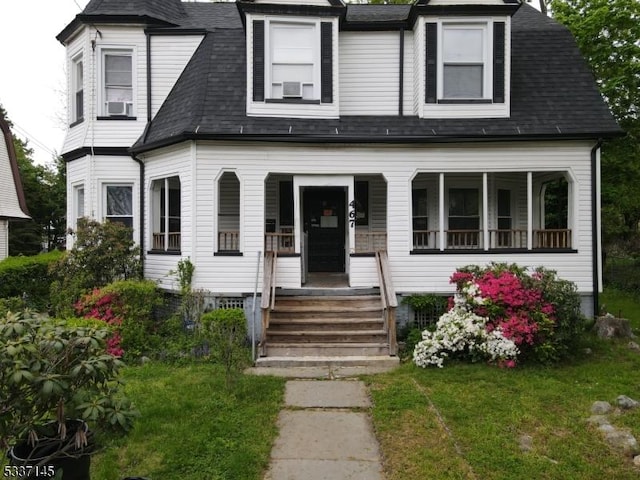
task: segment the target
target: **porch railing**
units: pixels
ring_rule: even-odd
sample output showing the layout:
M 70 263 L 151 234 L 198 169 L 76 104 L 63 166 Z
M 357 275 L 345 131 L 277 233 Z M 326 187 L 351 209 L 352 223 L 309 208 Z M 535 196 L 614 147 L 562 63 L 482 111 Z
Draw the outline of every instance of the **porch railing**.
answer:
M 490 229 L 489 234 L 489 249 L 528 249 L 528 233 L 526 229 Z M 539 229 L 533 231 L 533 249 L 572 249 L 572 233 L 570 229 Z M 479 250 L 484 248 L 484 236 L 482 230 L 446 230 L 446 249 L 475 249 Z M 439 250 L 439 230 L 413 230 L 413 250 Z
M 571 229 L 547 229 L 543 230 L 533 230 L 534 240 L 533 248 L 567 249 L 572 247 L 571 234 Z
M 179 232 L 161 233 L 153 232 L 153 250 L 172 251 L 180 251 L 181 247 L 181 233 Z
M 388 259 L 388 255 L 386 250 L 381 250 L 376 252 L 376 260 L 384 318 L 384 327 L 388 335 L 389 353 L 392 356 L 396 356 L 397 352 L 396 323 L 396 315 L 395 311 L 397 307 L 397 299 L 391 276 Z
M 277 252 L 271 251 L 265 252 L 264 263 L 263 283 L 261 300 L 262 318 L 262 329 L 260 347 L 260 356 L 266 356 L 267 353 L 266 348 L 267 330 L 270 322 L 270 312 L 274 309 L 275 305 L 276 271 L 276 266 Z
M 378 251 L 387 249 L 387 232 L 364 232 L 364 233 L 355 233 L 355 253 L 374 253 Z
M 295 249 L 295 234 L 292 232 L 273 232 L 265 234 L 265 252 L 294 253 Z
M 239 241 L 239 231 L 218 231 L 218 251 L 236 252 L 240 250 Z

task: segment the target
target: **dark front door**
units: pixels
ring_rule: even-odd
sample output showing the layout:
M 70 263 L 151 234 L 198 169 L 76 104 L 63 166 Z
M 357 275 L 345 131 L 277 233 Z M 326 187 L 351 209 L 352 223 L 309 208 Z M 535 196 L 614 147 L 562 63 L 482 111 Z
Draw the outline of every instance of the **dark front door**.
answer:
M 346 193 L 343 187 L 306 187 L 303 192 L 304 230 L 307 234 L 308 272 L 345 272 L 345 225 Z

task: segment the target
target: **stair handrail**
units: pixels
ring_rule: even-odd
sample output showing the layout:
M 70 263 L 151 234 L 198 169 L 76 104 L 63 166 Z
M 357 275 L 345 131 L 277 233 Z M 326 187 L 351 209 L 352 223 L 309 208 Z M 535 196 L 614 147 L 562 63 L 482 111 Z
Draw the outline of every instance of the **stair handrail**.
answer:
M 277 253 L 274 251 L 266 251 L 264 258 L 264 269 L 261 301 L 262 317 L 262 329 L 260 347 L 260 356 L 266 356 L 266 333 L 269 326 L 270 316 L 271 311 L 275 306 L 275 278 Z
M 395 311 L 398 305 L 395 290 L 393 286 L 389 265 L 388 254 L 386 250 L 378 250 L 376 253 L 376 262 L 379 280 L 380 289 L 384 318 L 384 327 L 387 332 L 389 347 L 389 352 L 390 356 L 396 356 L 397 352 L 396 323 L 396 315 Z

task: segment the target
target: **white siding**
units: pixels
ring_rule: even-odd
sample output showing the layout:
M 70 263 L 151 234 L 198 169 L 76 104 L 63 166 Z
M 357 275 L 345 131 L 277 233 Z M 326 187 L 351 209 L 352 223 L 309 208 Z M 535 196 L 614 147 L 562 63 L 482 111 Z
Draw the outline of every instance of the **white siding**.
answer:
M 68 152 L 81 147 L 130 147 L 142 133 L 147 120 L 147 111 L 146 92 L 147 88 L 146 71 L 146 39 L 143 26 L 111 26 L 99 25 L 100 35 L 96 33 L 95 27 L 86 27 L 85 32 L 74 40 L 68 51 L 70 56 L 80 48 L 84 48 L 84 74 L 85 90 L 84 122 L 68 130 L 62 153 Z M 101 85 L 101 51 L 110 49 L 131 49 L 133 53 L 133 74 L 134 110 L 135 120 L 95 120 L 103 115 Z M 96 47 L 94 51 L 88 43 L 91 39 L 96 41 Z
M 590 206 L 590 145 L 585 143 L 525 144 L 498 146 L 481 145 L 409 147 L 322 147 L 245 145 L 202 143 L 197 146 L 195 221 L 197 225 L 197 242 L 190 254 L 196 258 L 197 287 L 221 293 L 251 293 L 255 281 L 257 253 L 263 250 L 265 179 L 271 174 L 354 174 L 358 178 L 374 175 L 378 182 L 384 177 L 386 182 L 388 246 L 394 283 L 398 292 L 452 292 L 448 279 L 455 268 L 473 263 L 485 264 L 490 261 L 514 262 L 531 266 L 544 265 L 557 269 L 560 276 L 576 282 L 581 293 L 592 290 Z M 527 170 L 538 172 L 569 170 L 577 192 L 576 203 L 580 205 L 575 226 L 574 246 L 578 253 L 539 253 L 511 254 L 496 252 L 457 254 L 438 253 L 419 255 L 411 255 L 410 184 L 416 172 L 431 172 L 428 177 L 430 205 L 437 205 L 437 174 L 443 170 L 449 177 L 469 171 L 479 172 L 478 165 L 498 179 L 518 168 L 523 179 Z M 214 256 L 216 181 L 228 167 L 232 165 L 240 183 L 240 222 L 242 234 L 242 256 Z M 354 257 L 350 259 L 351 286 L 369 286 L 377 282 L 371 258 Z M 279 259 L 277 283 L 282 286 L 300 286 L 300 257 L 284 257 Z M 159 279 L 168 274 L 158 266 L 152 277 Z M 382 195 L 375 195 L 372 204 L 380 205 Z M 168 165 L 175 161 L 166 156 L 161 162 Z M 481 175 L 474 173 L 473 178 L 478 182 Z M 371 193 L 378 188 L 373 183 Z M 147 274 L 151 273 L 150 259 Z
M 145 205 L 144 214 L 145 236 L 145 276 L 158 282 L 161 287 L 169 289 L 179 289 L 176 275 L 169 272 L 176 272 L 178 261 L 182 258 L 190 258 L 192 262 L 197 263 L 193 253 L 193 240 L 195 236 L 195 231 L 192 220 L 193 216 L 193 202 L 194 196 L 193 185 L 191 144 L 185 143 L 159 150 L 144 158 L 145 168 L 145 183 L 144 187 Z M 153 181 L 178 175 L 180 181 L 181 209 L 180 227 L 181 231 L 181 250 L 179 255 L 159 253 L 149 253 L 152 245 L 152 235 L 153 231 L 151 214 L 152 208 L 151 189 Z M 196 277 L 198 272 L 196 268 Z
M 414 86 L 416 65 L 414 59 L 414 31 L 404 31 L 404 55 L 403 100 L 403 115 L 407 116 L 416 115 L 416 111 L 414 110 L 415 96 L 416 92 Z
M 9 225 L 7 220 L 0 219 L 0 261 L 4 259 L 9 255 L 8 248 L 8 239 Z
M 154 117 L 176 82 L 188 62 L 202 40 L 202 35 L 184 35 L 178 36 L 156 35 L 151 35 L 151 66 L 152 76 L 151 80 L 152 92 L 152 117 Z
M 399 109 L 399 32 L 360 32 L 342 32 L 340 36 L 340 88 L 341 94 L 340 115 L 398 115 Z

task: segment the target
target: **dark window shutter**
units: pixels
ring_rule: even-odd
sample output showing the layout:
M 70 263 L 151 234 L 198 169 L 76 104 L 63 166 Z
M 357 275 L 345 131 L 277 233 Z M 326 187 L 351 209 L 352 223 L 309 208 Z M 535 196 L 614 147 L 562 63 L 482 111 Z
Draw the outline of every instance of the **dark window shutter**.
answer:
M 322 22 L 321 25 L 321 103 L 333 103 L 333 73 L 332 69 L 333 63 L 333 46 L 332 42 L 333 32 L 333 27 L 331 22 Z
M 425 103 L 437 103 L 437 23 L 426 23 L 426 52 L 425 87 Z
M 253 101 L 265 101 L 265 27 L 264 21 L 253 20 Z
M 495 22 L 493 28 L 493 103 L 505 103 L 505 22 Z

